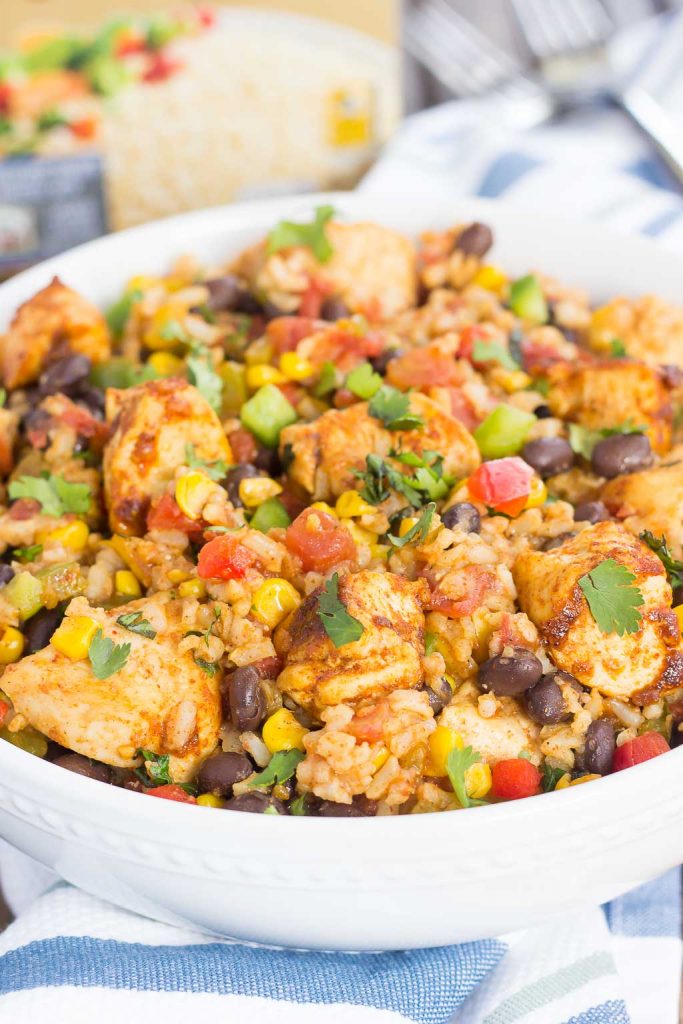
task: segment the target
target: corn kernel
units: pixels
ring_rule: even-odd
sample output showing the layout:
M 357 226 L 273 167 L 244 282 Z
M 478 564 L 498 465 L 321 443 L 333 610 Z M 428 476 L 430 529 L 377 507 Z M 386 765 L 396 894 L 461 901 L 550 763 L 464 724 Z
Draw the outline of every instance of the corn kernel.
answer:
M 555 790 L 560 790 L 566 788 L 570 785 L 571 781 L 571 775 L 568 773 L 566 773 L 560 777 L 555 786 Z
M 138 291 L 144 291 L 148 289 L 162 284 L 162 278 L 149 275 L 140 274 L 136 275 L 129 279 L 125 287 L 125 292 Z
M 296 352 L 285 352 L 280 359 L 280 369 L 287 380 L 296 382 L 306 380 L 315 374 L 316 368 L 309 360 L 298 356 Z
M 95 620 L 85 616 L 66 617 L 52 636 L 50 642 L 58 651 L 73 660 L 81 660 L 86 658 L 92 638 L 100 626 Z
M 133 555 L 133 550 L 129 539 L 118 534 L 114 534 L 107 543 L 109 544 L 121 559 L 130 569 L 140 582 L 144 584 L 144 574 L 142 569 L 136 561 Z
M 497 374 L 496 380 L 505 391 L 509 394 L 526 389 L 532 384 L 532 378 L 521 369 L 516 371 L 503 371 Z
M 252 477 L 242 479 L 239 484 L 239 496 L 244 505 L 251 508 L 261 505 L 264 501 L 281 493 L 283 488 L 280 484 L 268 477 Z
M 287 379 L 282 372 L 275 367 L 268 364 L 256 364 L 247 368 L 246 375 L 246 382 L 249 389 L 255 391 L 268 384 L 277 384 L 284 383 Z
M 500 294 L 505 290 L 507 283 L 507 278 L 504 272 L 499 268 L 492 264 L 484 264 L 478 271 L 473 280 L 473 283 L 489 291 Z
M 381 560 L 385 559 L 388 555 L 390 549 L 386 546 L 378 543 L 369 544 L 370 550 L 371 558 Z
M 80 551 L 84 549 L 87 543 L 90 533 L 88 526 L 82 520 L 74 520 L 61 527 L 48 531 L 40 531 L 36 539 L 41 543 L 58 544 L 76 551 Z
M 206 595 L 206 587 L 202 579 L 190 579 L 181 583 L 178 587 L 178 593 L 180 597 L 185 598 L 190 597 L 200 599 Z
M 388 759 L 390 755 L 389 750 L 385 747 L 383 745 L 378 754 L 372 759 L 372 763 L 376 770 L 379 770 L 385 764 Z
M 147 363 L 156 373 L 163 377 L 182 375 L 184 372 L 184 364 L 183 360 L 169 352 L 161 351 L 156 351 L 148 358 Z
M 180 569 L 168 570 L 167 577 L 168 581 L 175 585 L 179 584 L 191 578 L 190 575 L 185 571 Z
M 244 359 L 247 366 L 252 366 L 271 363 L 274 355 L 274 349 L 272 344 L 265 335 L 251 343 L 244 353 Z
M 370 545 L 376 542 L 377 538 L 377 534 L 361 527 L 352 519 L 344 519 L 340 521 L 346 528 L 351 535 L 356 544 Z
M 467 795 L 473 799 L 484 799 L 489 792 L 492 784 L 492 776 L 490 766 L 485 763 L 476 763 L 467 769 L 464 776 Z
M 176 482 L 175 489 L 175 499 L 182 512 L 189 518 L 193 520 L 199 519 L 203 508 L 214 489 L 214 484 L 206 474 L 196 469 L 180 476 Z
M 534 476 L 531 481 L 530 492 L 524 507 L 526 509 L 530 509 L 538 507 L 546 501 L 548 494 L 546 485 L 539 476 Z
M 268 718 L 262 727 L 262 737 L 266 746 L 272 754 L 282 750 L 298 749 L 304 752 L 303 738 L 309 731 L 300 724 L 292 712 L 285 708 L 281 708 Z
M 677 618 L 681 632 L 683 633 L 683 605 L 679 605 L 673 609 L 674 613 Z
M 283 578 L 268 578 L 258 588 L 253 596 L 252 612 L 258 620 L 273 629 L 301 604 L 301 597 L 293 585 Z
M 419 521 L 417 517 L 405 517 L 400 521 L 399 528 L 399 537 L 405 536 Z
M 182 322 L 188 311 L 186 306 L 176 300 L 172 300 L 159 307 L 152 316 L 150 322 L 143 339 L 145 346 L 152 351 L 177 351 L 183 344 L 183 331 Z
M 358 491 L 353 490 L 349 490 L 342 493 L 337 500 L 335 508 L 337 515 L 341 518 L 350 518 L 367 514 L 371 514 L 375 512 L 375 508 L 364 500 Z
M 291 789 L 287 783 L 276 783 L 271 790 L 271 794 L 274 798 L 286 801 L 291 795 Z
M 461 735 L 452 729 L 439 725 L 429 737 L 429 746 L 431 765 L 435 775 L 444 777 L 448 774 L 447 767 L 448 756 L 455 749 L 462 749 L 464 744 Z
M 337 518 L 336 513 L 334 508 L 327 503 L 323 501 L 319 501 L 312 504 L 310 508 L 317 510 L 322 511 Z
M 142 592 L 140 585 L 135 575 L 129 570 L 118 570 L 115 574 L 115 591 L 120 595 L 133 598 L 140 597 Z
M 19 660 L 23 652 L 25 645 L 25 639 L 23 634 L 19 630 L 11 626 L 7 626 L 4 630 L 0 639 L 0 665 L 5 665 L 10 664 Z
M 205 793 L 198 796 L 196 801 L 197 805 L 202 806 L 216 808 L 221 808 L 225 807 L 225 800 L 211 793 Z
M 575 779 L 567 784 L 571 787 L 598 779 L 603 777 L 599 774 L 587 774 Z

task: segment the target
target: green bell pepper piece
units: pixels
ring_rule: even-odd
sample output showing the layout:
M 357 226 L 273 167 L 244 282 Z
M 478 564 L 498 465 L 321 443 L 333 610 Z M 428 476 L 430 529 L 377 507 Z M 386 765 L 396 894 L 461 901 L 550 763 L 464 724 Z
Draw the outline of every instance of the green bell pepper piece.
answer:
M 495 459 L 516 454 L 523 446 L 531 428 L 536 421 L 536 417 L 508 404 L 502 403 L 496 407 L 476 429 L 473 435 L 479 447 L 482 457 L 486 459 Z
M 272 384 L 268 384 L 259 389 L 241 408 L 241 422 L 261 443 L 268 447 L 273 448 L 277 446 L 281 430 L 297 420 L 297 414 L 293 406 L 276 386 Z
M 528 275 L 515 281 L 511 284 L 509 302 L 512 312 L 521 318 L 537 324 L 547 323 L 549 315 L 548 306 L 539 281 L 535 275 Z
M 18 612 L 21 619 L 26 620 L 38 612 L 43 606 L 43 582 L 27 571 L 23 571 L 16 574 L 6 585 L 3 589 L 3 595 Z
M 249 524 L 251 528 L 267 533 L 271 529 L 277 527 L 285 528 L 290 525 L 291 520 L 285 508 L 280 500 L 276 497 L 272 497 L 263 502 L 256 510 Z

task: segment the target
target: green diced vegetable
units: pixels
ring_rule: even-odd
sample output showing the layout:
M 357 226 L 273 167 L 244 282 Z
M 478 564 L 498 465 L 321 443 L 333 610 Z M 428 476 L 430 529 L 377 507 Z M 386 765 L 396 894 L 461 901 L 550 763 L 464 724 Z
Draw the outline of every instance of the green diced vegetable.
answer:
M 105 316 L 108 326 L 116 338 L 120 337 L 125 327 L 133 305 L 142 298 L 142 292 L 138 289 L 132 289 L 124 294 L 120 299 L 109 308 Z
M 241 422 L 259 441 L 268 447 L 273 448 L 277 446 L 281 429 L 297 421 L 297 413 L 291 404 L 278 388 L 272 384 L 268 384 L 259 389 L 241 408 Z
M 19 572 L 7 584 L 3 589 L 3 595 L 18 612 L 21 619 L 26 620 L 38 612 L 43 604 L 43 582 L 28 572 Z
M 22 58 L 22 64 L 25 71 L 32 72 L 54 70 L 68 67 L 78 62 L 79 58 L 87 48 L 87 43 L 78 38 L 66 36 L 57 36 L 49 39 L 41 45 L 33 49 Z
M 486 459 L 494 459 L 516 454 L 523 446 L 531 428 L 536 421 L 536 417 L 503 402 L 496 407 L 473 433 L 482 455 Z
M 148 24 L 146 36 L 146 42 L 148 47 L 152 49 L 159 49 L 166 45 L 182 31 L 178 22 L 173 21 L 165 15 L 161 14 L 151 18 Z
M 252 518 L 250 524 L 251 528 L 267 533 L 271 529 L 277 527 L 285 528 L 290 525 L 291 520 L 285 508 L 280 500 L 276 497 L 272 497 L 263 502 L 257 509 Z
M 217 369 L 223 383 L 223 397 L 222 416 L 227 417 L 239 414 L 241 407 L 247 401 L 246 369 L 244 365 L 233 361 L 224 361 Z
M 116 58 L 104 55 L 99 55 L 85 64 L 83 70 L 95 92 L 106 97 L 112 96 L 128 84 L 132 79 L 130 72 L 124 63 Z
M 381 376 L 373 371 L 371 364 L 369 362 L 365 362 L 356 367 L 349 374 L 346 379 L 345 386 L 355 395 L 365 400 L 372 398 L 375 393 L 379 390 L 383 382 Z
M 92 367 L 89 377 L 91 384 L 103 390 L 110 387 L 125 389 L 148 380 L 158 379 L 159 374 L 149 365 L 139 366 L 122 357 L 115 357 L 110 360 L 96 364 Z
M 0 738 L 5 740 L 18 747 L 26 752 L 42 758 L 47 754 L 48 742 L 46 737 L 31 726 L 26 726 L 25 728 L 13 733 L 7 728 L 0 729 Z
M 546 323 L 549 315 L 548 306 L 539 281 L 535 275 L 528 275 L 513 282 L 510 288 L 510 296 L 509 301 L 511 310 L 521 318 L 539 324 Z

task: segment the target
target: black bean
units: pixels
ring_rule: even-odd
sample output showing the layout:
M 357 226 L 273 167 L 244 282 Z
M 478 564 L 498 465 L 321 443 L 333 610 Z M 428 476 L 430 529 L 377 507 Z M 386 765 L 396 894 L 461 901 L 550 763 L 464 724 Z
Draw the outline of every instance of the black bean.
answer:
M 205 306 L 213 312 L 235 311 L 239 302 L 243 290 L 237 277 L 229 274 L 217 278 L 205 281 L 204 284 L 210 294 Z
M 329 296 L 323 302 L 321 308 L 321 318 L 327 321 L 335 321 L 339 319 L 347 318 L 351 315 L 351 311 L 344 301 L 338 296 Z
M 552 550 L 561 546 L 568 540 L 576 535 L 573 533 L 565 532 L 553 538 L 548 539 L 542 544 L 541 549 L 544 551 Z
M 43 609 L 39 611 L 28 620 L 23 629 L 26 640 L 26 654 L 32 654 L 46 647 L 55 631 L 63 618 L 64 612 L 62 607 L 58 606 L 52 609 Z
M 258 469 L 251 463 L 240 463 L 231 468 L 224 479 L 223 485 L 227 491 L 230 500 L 234 507 L 242 507 L 243 504 L 239 496 L 239 484 L 244 479 L 256 477 L 261 475 Z
M 112 779 L 112 772 L 109 766 L 96 761 L 92 761 L 88 758 L 77 753 L 70 752 L 56 758 L 52 763 L 70 771 L 83 776 L 100 782 L 111 783 Z
M 227 691 L 227 700 L 229 713 L 234 725 L 242 731 L 257 729 L 265 716 L 266 710 L 266 703 L 259 672 L 252 666 L 245 666 L 236 669 L 224 682 L 224 687 Z
M 584 767 L 587 772 L 603 775 L 610 773 L 616 744 L 614 726 L 606 719 L 598 719 L 589 725 L 586 734 L 583 762 Z
M 673 594 L 672 607 L 677 607 L 683 604 L 683 586 L 678 586 L 673 589 Z
M 201 793 L 210 793 L 222 797 L 231 796 L 234 784 L 244 780 L 254 771 L 251 763 L 245 755 L 235 752 L 221 752 L 210 757 L 202 764 L 197 777 L 197 783 Z
M 11 581 L 15 574 L 13 569 L 8 565 L 0 562 L 0 586 L 4 586 Z
M 478 672 L 478 685 L 483 692 L 492 692 L 498 696 L 511 696 L 521 694 L 536 684 L 542 676 L 542 664 L 536 656 L 524 648 L 515 648 L 511 656 L 494 656 L 480 665 Z
M 71 354 L 59 359 L 53 363 L 41 374 L 38 386 L 40 394 L 44 396 L 60 393 L 70 395 L 77 386 L 88 377 L 91 369 L 91 362 L 87 357 L 77 354 Z
M 270 449 L 260 445 L 254 460 L 254 466 L 272 476 L 280 475 L 282 469 L 277 449 Z
M 566 707 L 562 692 L 555 678 L 555 674 L 551 673 L 543 676 L 538 683 L 526 691 L 526 704 L 529 715 L 536 722 L 541 725 L 556 724 L 562 720 L 566 712 Z
M 384 375 L 390 362 L 403 354 L 403 350 L 396 348 L 386 348 L 377 356 L 370 360 L 372 366 L 375 372 Z
M 493 244 L 493 235 L 491 229 L 485 224 L 478 222 L 474 222 L 467 227 L 458 237 L 455 248 L 462 252 L 466 255 L 481 258 L 486 254 Z
M 73 452 L 77 454 L 79 453 L 83 453 L 89 450 L 90 446 L 90 439 L 84 435 L 78 433 L 73 448 Z
M 586 521 L 594 524 L 609 519 L 610 515 L 609 511 L 604 503 L 600 501 L 587 501 L 577 505 L 574 510 L 574 517 L 575 521 Z
M 104 413 L 105 405 L 104 391 L 88 385 L 80 384 L 71 397 L 79 404 L 83 406 L 97 418 L 102 418 Z
M 466 533 L 480 533 L 481 521 L 480 515 L 475 506 L 468 502 L 460 502 L 451 506 L 442 512 L 441 517 L 443 524 L 449 529 L 459 529 Z
M 453 695 L 453 692 L 450 685 L 446 679 L 442 678 L 434 688 L 426 686 L 425 689 L 434 715 L 438 714 L 450 701 Z
M 263 814 L 268 808 L 274 808 L 278 814 L 287 814 L 287 808 L 283 802 L 264 793 L 253 792 L 255 793 L 246 793 L 232 798 L 226 802 L 224 809 L 229 810 Z
M 649 438 L 642 434 L 616 434 L 603 439 L 596 444 L 593 450 L 591 462 L 593 470 L 597 475 L 611 479 L 619 475 L 630 473 L 646 468 L 652 463 L 653 456 Z
M 671 749 L 677 748 L 679 746 L 683 745 L 683 732 L 679 726 L 683 726 L 683 723 L 674 721 L 672 727 L 670 742 Z
M 552 418 L 553 414 L 549 406 L 542 403 L 533 410 L 534 415 L 539 419 L 545 419 Z
M 377 802 L 370 800 L 363 795 L 354 797 L 351 804 L 342 804 L 327 800 L 323 800 L 320 804 L 317 811 L 317 816 L 328 817 L 358 817 L 375 816 L 377 811 Z
M 21 423 L 26 432 L 46 429 L 50 423 L 52 418 L 48 412 L 42 409 L 33 408 L 23 415 Z
M 282 317 L 287 317 L 295 315 L 294 313 L 282 310 L 269 300 L 265 300 L 262 305 L 262 311 L 265 318 L 268 321 Z
M 543 479 L 570 470 L 574 461 L 574 453 L 568 441 L 559 437 L 545 437 L 527 442 L 522 449 L 522 457 Z

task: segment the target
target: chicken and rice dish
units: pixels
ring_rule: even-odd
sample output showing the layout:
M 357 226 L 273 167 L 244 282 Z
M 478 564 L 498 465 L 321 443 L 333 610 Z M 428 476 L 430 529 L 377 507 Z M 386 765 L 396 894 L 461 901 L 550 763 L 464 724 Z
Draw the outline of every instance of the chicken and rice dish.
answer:
M 461 809 L 582 784 L 662 754 L 679 741 L 683 707 L 683 472 L 683 311 L 651 296 L 592 305 L 587 295 L 536 270 L 512 279 L 490 259 L 492 232 L 482 223 L 461 224 L 411 240 L 375 223 L 344 223 L 323 206 L 308 223 L 280 222 L 261 241 L 220 267 L 183 257 L 162 276 L 135 276 L 106 314 L 57 277 L 17 309 L 0 345 L 0 737 L 73 772 L 145 795 L 213 808 L 312 816 L 367 816 Z

